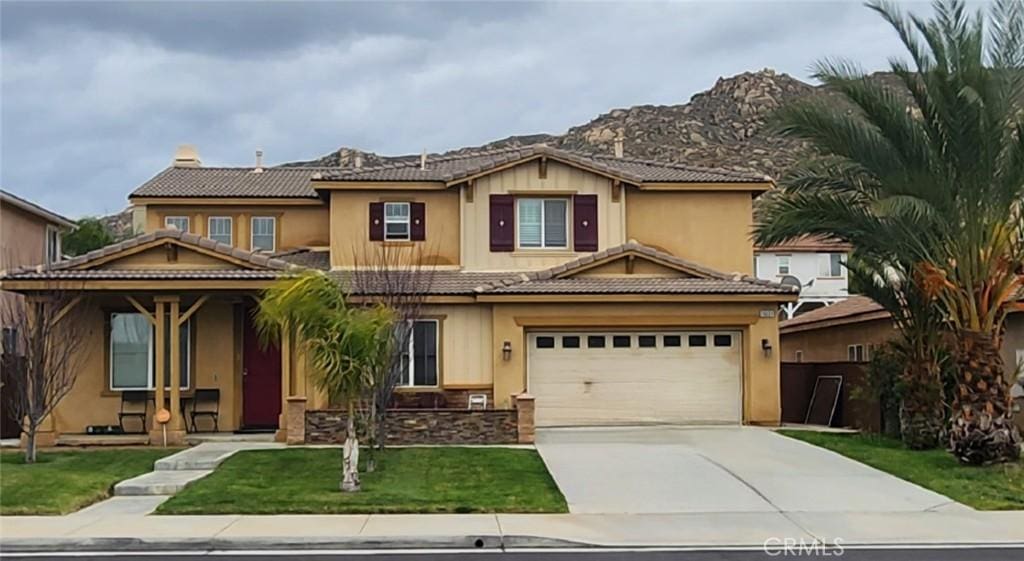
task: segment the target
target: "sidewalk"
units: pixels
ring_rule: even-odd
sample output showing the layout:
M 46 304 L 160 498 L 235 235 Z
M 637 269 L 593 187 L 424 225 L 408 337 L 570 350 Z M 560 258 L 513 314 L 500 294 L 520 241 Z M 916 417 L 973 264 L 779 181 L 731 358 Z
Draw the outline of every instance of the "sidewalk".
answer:
M 139 514 L 156 505 L 153 497 L 118 497 L 117 501 L 61 517 L 0 517 L 0 547 L 4 552 L 27 551 L 138 549 L 165 550 L 434 548 L 647 547 L 685 547 L 689 548 L 762 547 L 766 540 L 834 543 L 838 538 L 844 547 L 862 545 L 1024 545 L 1024 512 L 976 512 L 959 508 L 946 511 L 890 513 L 712 513 L 619 515 L 611 514 L 324 515 L 295 515 L 143 516 Z

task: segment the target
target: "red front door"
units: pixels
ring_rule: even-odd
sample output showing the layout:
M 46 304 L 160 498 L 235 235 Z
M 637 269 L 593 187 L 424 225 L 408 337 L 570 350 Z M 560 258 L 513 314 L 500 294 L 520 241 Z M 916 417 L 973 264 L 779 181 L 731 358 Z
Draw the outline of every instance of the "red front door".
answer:
M 258 333 L 252 322 L 251 314 L 252 310 L 245 311 L 243 338 L 243 423 L 246 428 L 274 428 L 278 426 L 282 403 L 281 392 L 281 349 L 276 345 L 262 346 Z

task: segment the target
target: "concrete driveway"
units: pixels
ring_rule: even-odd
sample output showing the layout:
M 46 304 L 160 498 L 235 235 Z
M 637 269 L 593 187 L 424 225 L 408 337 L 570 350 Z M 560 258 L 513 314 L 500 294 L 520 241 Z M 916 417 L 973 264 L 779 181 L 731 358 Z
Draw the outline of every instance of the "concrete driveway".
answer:
M 966 508 L 942 496 L 826 450 L 755 427 L 699 428 L 658 426 L 616 428 L 537 429 L 537 449 L 566 498 L 572 513 L 800 512 L 910 512 L 942 509 Z

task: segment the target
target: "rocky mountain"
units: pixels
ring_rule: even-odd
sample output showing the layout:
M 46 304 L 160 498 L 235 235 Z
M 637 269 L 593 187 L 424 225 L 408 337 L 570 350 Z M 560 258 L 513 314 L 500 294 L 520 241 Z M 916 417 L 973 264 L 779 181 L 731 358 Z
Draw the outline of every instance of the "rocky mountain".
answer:
M 510 137 L 483 145 L 458 149 L 444 154 L 456 154 L 491 148 L 510 147 L 544 142 L 551 146 L 588 152 L 611 154 L 615 137 L 621 131 L 624 137 L 625 154 L 631 157 L 692 164 L 697 166 L 749 170 L 776 176 L 805 152 L 806 148 L 798 142 L 770 133 L 765 126 L 768 115 L 783 104 L 808 95 L 829 95 L 820 89 L 785 74 L 767 69 L 719 79 L 710 89 L 695 95 L 686 103 L 666 106 L 644 105 L 612 110 L 561 135 L 541 134 Z M 315 160 L 283 164 L 289 166 L 312 165 L 338 167 L 352 167 L 358 154 L 364 166 L 416 159 L 418 155 L 388 157 L 344 147 Z

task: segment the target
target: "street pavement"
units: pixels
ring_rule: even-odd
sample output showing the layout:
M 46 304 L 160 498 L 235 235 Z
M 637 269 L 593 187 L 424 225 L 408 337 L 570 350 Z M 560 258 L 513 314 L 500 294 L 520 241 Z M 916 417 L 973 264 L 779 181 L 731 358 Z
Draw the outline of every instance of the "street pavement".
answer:
M 1024 549 L 994 548 L 974 548 L 970 549 L 858 549 L 832 550 L 825 552 L 783 555 L 780 551 L 773 555 L 760 550 L 680 551 L 651 551 L 631 550 L 609 551 L 551 551 L 503 552 L 499 550 L 484 552 L 469 551 L 457 552 L 436 551 L 426 552 L 383 553 L 379 552 L 313 553 L 302 551 L 280 552 L 273 554 L 249 553 L 218 553 L 214 558 L 218 561 L 276 561 L 284 558 L 297 561 L 352 561 L 363 557 L 377 561 L 765 561 L 794 558 L 811 559 L 840 559 L 844 561 L 1012 561 L 1024 558 Z M 90 559 L 117 561 L 197 561 L 211 558 L 205 553 L 192 554 L 152 553 L 135 556 L 121 552 L 108 555 L 89 555 Z M 68 560 L 69 556 L 2 556 L 11 560 L 51 561 Z

